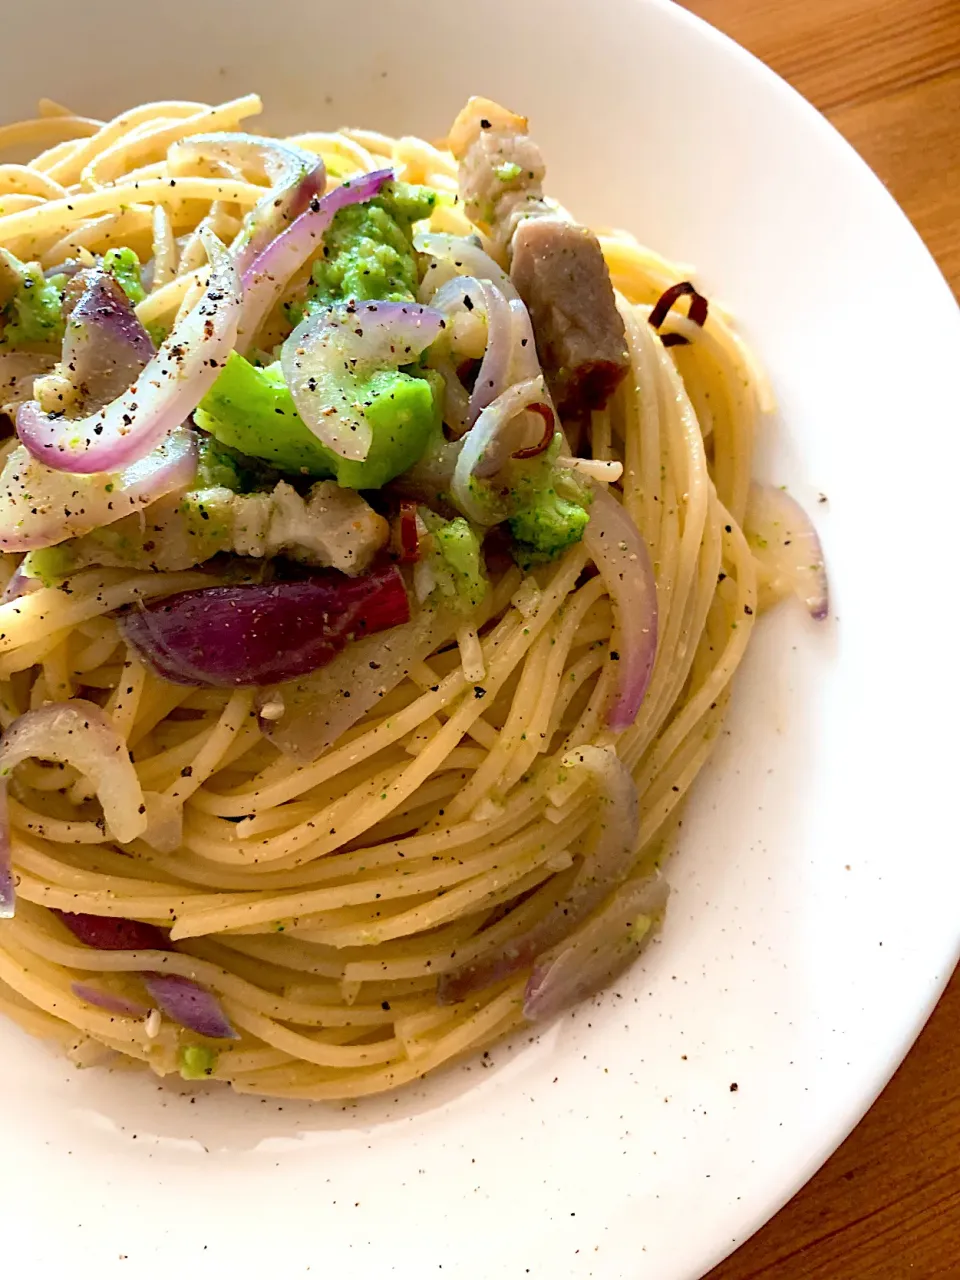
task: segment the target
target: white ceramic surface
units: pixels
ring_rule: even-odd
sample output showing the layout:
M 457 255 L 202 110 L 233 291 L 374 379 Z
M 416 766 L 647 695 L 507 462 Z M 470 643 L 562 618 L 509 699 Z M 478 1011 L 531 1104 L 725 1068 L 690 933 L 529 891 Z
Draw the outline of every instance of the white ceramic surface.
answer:
M 693 1280 L 755 1229 L 810 1175 L 864 1111 L 916 1035 L 957 958 L 960 867 L 956 842 L 953 509 L 958 457 L 955 382 L 960 352 L 958 310 L 923 247 L 879 183 L 823 120 L 771 73 L 708 28 L 661 0 L 489 0 L 480 8 L 436 3 L 210 0 L 102 0 L 91 6 L 39 1 L 4 7 L 0 99 L 4 119 L 26 114 L 41 92 L 98 115 L 149 97 L 224 97 L 255 87 L 269 102 L 268 126 L 361 124 L 438 136 L 469 91 L 501 98 L 531 115 L 556 194 L 586 220 L 627 226 L 666 253 L 697 264 L 703 287 L 732 307 L 772 373 L 782 411 L 764 446 L 763 467 L 814 509 L 825 539 L 837 618 L 820 630 L 792 608 L 765 622 L 740 679 L 728 731 L 686 821 L 684 848 L 669 872 L 677 890 L 662 943 L 608 996 L 531 1038 L 396 1097 L 346 1109 L 245 1100 L 66 1067 L 8 1025 L 0 1026 L 0 1092 L 5 1100 L 0 1167 L 0 1235 L 27 1277 L 334 1276 L 341 1280 L 439 1276 L 464 1280 Z

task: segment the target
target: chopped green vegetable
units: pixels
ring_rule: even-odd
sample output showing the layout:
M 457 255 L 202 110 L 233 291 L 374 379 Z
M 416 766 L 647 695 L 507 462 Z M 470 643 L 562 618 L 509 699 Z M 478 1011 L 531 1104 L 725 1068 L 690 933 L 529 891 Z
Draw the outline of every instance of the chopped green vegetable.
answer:
M 180 500 L 162 499 L 151 507 L 148 522 L 138 513 L 51 547 L 30 551 L 24 561 L 24 572 L 48 586 L 54 585 L 78 570 L 92 564 L 161 570 L 173 566 L 180 568 L 203 563 L 222 551 L 231 549 L 236 535 L 235 496 L 227 487 L 191 491 Z
M 113 275 L 124 291 L 132 305 L 136 306 L 146 298 L 146 291 L 142 285 L 140 260 L 134 250 L 127 247 L 111 248 L 102 258 L 104 268 Z M 169 331 L 167 327 L 159 322 L 152 322 L 144 326 L 155 347 L 159 347 L 165 339 Z
M 557 460 L 562 441 L 558 432 L 548 450 L 531 464 L 514 463 L 511 496 L 512 513 L 507 523 L 514 542 L 514 557 L 523 569 L 554 559 L 570 546 L 581 540 L 588 521 L 589 490 L 577 479 L 573 471 L 558 467 Z
M 6 347 L 39 346 L 50 346 L 62 341 L 64 326 L 61 307 L 65 277 L 61 275 L 46 279 L 38 263 L 23 264 L 5 250 L 0 263 L 0 296 L 3 300 L 2 317 L 2 345 Z
M 188 1045 L 180 1048 L 178 1055 L 178 1064 L 181 1077 L 185 1080 L 199 1080 L 211 1076 L 215 1068 L 218 1057 L 217 1051 L 203 1046 Z
M 521 508 L 507 523 L 514 541 L 514 556 L 522 568 L 554 559 L 568 547 L 580 541 L 590 517 L 583 506 L 560 495 L 553 486 L 539 491 L 533 501 Z
M 267 466 L 259 459 L 253 458 L 223 444 L 211 436 L 205 434 L 200 437 L 198 452 L 198 467 L 195 489 L 202 490 L 221 487 L 242 494 L 272 489 L 280 478 L 279 472 Z
M 223 487 L 235 492 L 241 492 L 243 488 L 238 457 L 243 457 L 234 450 L 229 449 L 211 436 L 204 435 L 200 440 L 198 451 L 198 466 L 196 488 L 201 489 Z
M 103 268 L 112 274 L 126 294 L 131 303 L 135 306 L 145 299 L 146 293 L 141 280 L 141 270 L 139 256 L 129 247 L 116 247 L 109 250 L 102 258 Z
M 196 412 L 197 424 L 227 446 L 253 458 L 259 458 L 286 474 L 335 479 L 343 488 L 377 489 L 411 466 L 422 453 L 438 417 L 434 380 L 394 370 L 381 370 L 359 383 L 355 390 L 374 436 L 367 458 L 361 462 L 344 459 L 322 444 L 300 419 L 278 363 L 260 369 L 234 352 Z
M 487 589 L 487 581 L 483 565 L 480 538 L 465 518 L 461 516 L 447 522 L 428 509 L 421 507 L 419 513 L 432 537 L 429 565 L 437 584 L 435 589 L 450 605 L 467 612 L 477 608 L 484 599 Z
M 426 188 L 393 181 L 385 186 L 378 196 L 367 203 L 347 206 L 336 215 L 324 238 L 323 257 L 315 263 L 308 292 L 307 312 L 350 299 L 359 301 L 376 300 L 409 301 L 414 299 L 418 282 L 417 256 L 412 241 L 412 224 L 429 217 L 436 203 L 436 193 Z

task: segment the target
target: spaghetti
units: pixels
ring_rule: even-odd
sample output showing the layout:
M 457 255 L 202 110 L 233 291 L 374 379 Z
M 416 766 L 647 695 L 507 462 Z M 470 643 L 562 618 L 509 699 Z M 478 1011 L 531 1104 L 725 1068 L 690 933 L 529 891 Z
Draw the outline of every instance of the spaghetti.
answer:
M 650 311 L 682 273 L 621 231 L 599 235 L 624 329 L 630 369 L 606 407 L 567 427 L 566 468 L 594 492 L 585 536 L 551 561 L 524 567 L 487 554 L 488 593 L 472 615 L 424 626 L 395 682 L 310 759 L 281 750 L 273 729 L 290 716 L 290 690 L 171 683 L 130 639 L 124 609 L 238 579 L 230 557 L 172 570 L 83 563 L 63 580 L 21 591 L 22 554 L 4 554 L 8 601 L 0 605 L 0 714 L 11 781 L 6 807 L 17 910 L 0 924 L 0 1009 L 29 1032 L 59 1043 L 76 1063 L 129 1063 L 227 1082 L 242 1093 L 338 1100 L 393 1089 L 493 1041 L 616 974 L 655 932 L 666 896 L 657 872 L 674 839 L 679 809 L 714 745 L 759 608 L 795 585 L 769 529 L 746 532 L 755 428 L 770 395 L 749 354 L 716 305 L 702 324 L 672 311 L 662 329 L 687 340 L 664 344 Z M 0 145 L 45 146 L 27 165 L 0 164 L 0 246 L 48 271 L 70 259 L 88 267 L 119 245 L 153 265 L 135 313 L 143 324 L 172 328 L 199 304 L 211 235 L 240 248 L 273 177 L 262 159 L 224 161 L 211 141 L 198 143 L 188 165 L 177 143 L 232 130 L 261 110 L 254 96 L 213 107 L 191 102 L 155 102 L 101 124 L 47 103 L 36 120 L 0 128 Z M 437 237 L 470 237 L 452 154 L 420 140 L 346 130 L 303 133 L 287 143 L 322 160 L 335 187 L 383 170 L 437 193 L 426 230 Z M 642 701 L 624 726 L 610 716 L 621 665 L 645 639 L 630 632 L 629 601 L 602 562 L 604 532 L 635 562 L 617 521 L 638 532 L 652 561 L 657 631 Z M 80 734 L 113 735 L 124 747 L 113 777 L 95 775 L 71 747 L 15 728 L 51 703 L 73 708 Z M 120 841 L 110 813 L 135 799 L 146 812 L 138 834 Z M 389 666 L 391 637 L 417 627 L 417 620 L 354 643 Z M 620 864 L 592 899 L 585 871 L 616 854 Z M 265 320 L 260 347 L 284 340 L 282 305 Z M 528 453 L 539 452 L 544 410 L 535 413 Z M 431 538 L 410 512 L 404 537 Z M 324 708 L 336 720 L 337 686 L 329 685 Z M 579 902 L 565 934 L 555 916 Z M 209 1004 L 184 1016 L 184 998 Z M 181 980 L 172 997 L 156 978 Z

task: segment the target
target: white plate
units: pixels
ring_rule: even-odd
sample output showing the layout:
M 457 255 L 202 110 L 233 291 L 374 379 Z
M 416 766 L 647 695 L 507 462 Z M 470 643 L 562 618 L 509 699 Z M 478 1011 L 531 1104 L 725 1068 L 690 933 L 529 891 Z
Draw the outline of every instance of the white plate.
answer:
M 486 4 L 209 0 L 152 5 L 100 0 L 95 23 L 68 1 L 5 6 L 0 66 L 4 117 L 26 114 L 42 92 L 96 115 L 152 96 L 221 98 L 256 87 L 277 126 L 358 124 L 438 136 L 468 92 L 485 92 L 529 113 L 547 154 L 552 189 L 584 219 L 627 226 L 659 250 L 697 264 L 703 286 L 734 309 L 772 374 L 783 412 L 765 447 L 764 468 L 815 508 L 830 564 L 837 620 L 820 630 L 791 608 L 766 623 L 742 673 L 726 738 L 689 811 L 684 849 L 670 871 L 677 890 L 662 944 L 603 1003 L 584 1008 L 533 1039 L 389 1100 L 343 1110 L 198 1094 L 194 1099 L 140 1078 L 73 1072 L 6 1025 L 0 1031 L 0 1086 L 5 1099 L 0 1214 L 24 1275 L 151 1279 L 192 1273 L 375 1280 L 393 1275 L 481 1280 L 691 1280 L 755 1230 L 811 1174 L 865 1110 L 917 1034 L 957 958 L 960 873 L 956 833 L 955 484 L 959 464 L 955 382 L 960 354 L 958 311 L 924 248 L 877 180 L 817 114 L 765 68 L 683 11 L 658 1 L 488 0 Z

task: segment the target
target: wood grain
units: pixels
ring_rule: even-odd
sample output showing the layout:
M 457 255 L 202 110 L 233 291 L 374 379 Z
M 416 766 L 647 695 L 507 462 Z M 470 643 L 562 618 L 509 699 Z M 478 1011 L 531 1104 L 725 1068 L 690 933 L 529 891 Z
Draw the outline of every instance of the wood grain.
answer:
M 960 297 L 960 0 L 686 0 L 686 7 L 720 28 L 779 72 L 829 117 L 881 177 L 913 222 L 938 261 L 955 293 Z M 819 1173 L 774 1220 L 710 1275 L 709 1280 L 960 1280 L 960 970 L 913 1050 L 868 1116 Z

